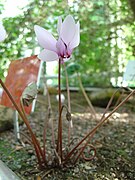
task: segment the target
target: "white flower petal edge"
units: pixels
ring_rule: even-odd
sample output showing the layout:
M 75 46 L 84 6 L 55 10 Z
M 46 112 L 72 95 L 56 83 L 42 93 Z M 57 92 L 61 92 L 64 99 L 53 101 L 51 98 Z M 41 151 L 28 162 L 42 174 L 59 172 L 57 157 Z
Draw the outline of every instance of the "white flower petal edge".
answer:
M 42 50 L 38 56 L 38 58 L 44 61 L 49 61 L 47 62 L 51 61 L 55 61 L 58 60 L 58 56 L 57 53 L 56 53 L 53 51 L 48 50 L 44 49 L 43 52 Z
M 62 26 L 62 20 L 61 16 L 58 18 L 57 31 L 60 37 L 61 28 Z
M 73 51 L 74 48 L 79 45 L 80 39 L 80 26 L 79 21 L 76 25 L 75 21 L 71 15 L 68 15 L 63 22 L 61 17 L 58 18 L 57 30 L 59 36 L 57 41 L 54 37 L 53 37 L 51 33 L 50 33 L 45 29 L 37 25 L 34 26 L 35 34 L 36 32 L 37 39 L 41 47 L 45 48 L 44 49 L 39 55 L 38 58 L 44 61 L 54 61 L 60 59 L 61 59 L 61 63 L 63 63 L 69 60 Z
M 79 22 L 77 22 L 76 27 L 76 31 L 74 37 L 69 45 L 69 48 L 72 49 L 73 49 L 79 45 L 80 41 L 80 26 Z
M 1 21 L 0 23 L 0 42 L 4 41 L 4 40 L 6 37 L 6 31 Z
M 54 38 L 52 34 L 43 28 L 37 25 L 35 25 L 34 28 L 37 38 L 38 42 L 40 45 L 42 47 L 48 50 L 55 51 L 55 52 L 57 51 L 56 46 L 56 42 L 57 42 L 55 38 Z
M 68 45 L 72 40 L 75 34 L 76 29 L 76 25 L 74 20 L 72 16 L 70 15 L 68 15 L 65 19 L 63 23 L 62 24 L 61 31 L 60 32 L 60 36 L 66 45 Z

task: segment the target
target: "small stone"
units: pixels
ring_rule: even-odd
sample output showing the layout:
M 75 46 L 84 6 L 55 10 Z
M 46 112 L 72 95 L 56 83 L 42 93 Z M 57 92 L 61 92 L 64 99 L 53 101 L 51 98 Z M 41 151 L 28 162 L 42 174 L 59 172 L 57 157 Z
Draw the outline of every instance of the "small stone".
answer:
M 85 169 L 88 170 L 92 169 L 91 168 L 90 166 L 85 165 Z

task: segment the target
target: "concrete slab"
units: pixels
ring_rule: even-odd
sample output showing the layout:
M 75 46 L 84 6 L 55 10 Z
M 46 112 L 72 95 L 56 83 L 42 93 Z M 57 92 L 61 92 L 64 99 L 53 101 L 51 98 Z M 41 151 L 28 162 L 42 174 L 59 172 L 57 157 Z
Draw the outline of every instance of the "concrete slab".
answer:
M 0 180 L 20 180 L 20 178 L 10 169 L 0 160 Z

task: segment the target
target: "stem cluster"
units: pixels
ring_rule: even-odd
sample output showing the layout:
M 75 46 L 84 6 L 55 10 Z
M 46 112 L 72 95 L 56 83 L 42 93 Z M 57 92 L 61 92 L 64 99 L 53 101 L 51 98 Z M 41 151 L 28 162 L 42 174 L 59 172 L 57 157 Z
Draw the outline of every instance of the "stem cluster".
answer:
M 130 90 L 130 92 L 125 99 L 118 104 L 116 106 L 106 117 L 106 113 L 109 107 L 110 106 L 115 94 L 118 92 L 116 91 L 110 100 L 106 109 L 103 115 L 98 123 L 95 128 L 94 128 L 89 132 L 85 135 L 85 137 L 76 144 L 73 148 L 69 148 L 68 151 L 64 152 L 63 148 L 62 135 L 62 113 L 64 108 L 66 108 L 67 113 L 66 115 L 68 120 L 70 121 L 71 119 L 71 108 L 69 104 L 68 103 L 68 107 L 64 105 L 62 105 L 61 100 L 61 64 L 62 60 L 60 59 L 59 58 L 58 78 L 58 87 L 59 103 L 58 110 L 59 114 L 58 123 L 58 130 L 57 141 L 55 145 L 54 135 L 53 122 L 52 125 L 52 135 L 53 147 L 56 155 L 55 162 L 57 158 L 57 162 L 56 164 L 60 166 L 63 166 L 70 162 L 75 163 L 77 162 L 80 157 L 81 157 L 86 160 L 91 160 L 96 155 L 96 151 L 93 145 L 89 144 L 89 143 L 97 130 L 102 126 L 104 122 L 126 102 L 135 92 L 135 90 L 128 89 Z M 17 104 L 9 91 L 0 78 L 0 83 L 3 88 L 12 102 L 16 109 L 26 125 L 29 132 L 31 136 L 33 147 L 34 147 L 38 162 L 40 169 L 44 168 L 48 166 L 48 160 L 46 157 L 46 145 L 45 147 L 46 141 L 46 136 L 47 124 L 45 125 L 43 141 L 43 148 L 41 147 L 39 142 L 30 125 L 26 115 L 25 112 L 22 100 L 21 100 L 20 104 L 20 108 Z M 90 147 L 90 150 L 94 151 L 94 155 L 90 158 L 86 158 L 84 155 L 84 151 L 86 147 Z M 70 132 L 68 135 L 68 148 L 72 142 L 70 142 Z M 50 115 L 50 99 L 49 102 L 49 107 L 48 112 Z M 69 98 L 69 91 L 68 93 L 68 100 Z M 95 113 L 93 110 L 93 114 Z

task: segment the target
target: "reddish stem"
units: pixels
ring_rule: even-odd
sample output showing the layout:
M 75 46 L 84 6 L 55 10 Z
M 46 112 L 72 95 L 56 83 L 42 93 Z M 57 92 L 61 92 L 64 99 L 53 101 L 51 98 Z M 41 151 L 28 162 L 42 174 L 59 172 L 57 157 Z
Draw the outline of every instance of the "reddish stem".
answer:
M 40 153 L 42 157 L 45 162 L 45 157 L 43 157 L 43 154 L 41 149 L 40 146 L 39 142 L 37 141 L 36 137 L 33 132 L 31 128 L 28 120 L 27 119 L 27 118 L 23 104 L 22 98 L 20 101 L 20 105 L 22 112 L 24 116 L 24 120 L 23 118 L 24 122 L 29 130 L 30 132 L 31 130 L 30 135 L 31 133 L 32 142 L 34 146 L 37 157 L 38 159 L 39 165 L 42 169 L 42 165 L 40 155 Z M 35 137 L 35 138 L 33 138 L 33 134 Z
M 122 106 L 135 92 L 135 90 L 131 92 L 121 103 L 114 108 L 114 110 L 112 110 L 112 112 L 107 116 L 102 119 L 93 130 L 88 133 L 75 147 L 71 150 L 65 158 L 64 162 L 65 164 L 72 155 L 77 148 L 89 137 L 89 141 L 95 133 L 100 126 L 101 128 L 101 126 L 105 121 L 106 120 L 117 110 L 118 110 L 118 108 Z M 82 147 L 82 149 L 78 156 L 76 160 L 78 159 L 83 152 L 85 147 L 86 147 L 86 146 L 88 142 L 87 141 L 85 145 L 83 149 Z
M 59 102 L 59 113 L 58 128 L 58 137 L 57 148 L 57 152 L 61 159 L 62 161 L 62 126 L 61 111 L 61 59 L 59 59 L 58 75 L 58 88 Z
M 0 78 L 0 83 L 3 88 L 7 94 L 13 104 L 21 117 L 26 125 L 32 137 L 34 147 L 38 147 L 40 153 L 43 159 L 43 157 L 44 157 L 41 149 L 37 139 L 36 138 L 36 137 L 33 132 L 30 126 L 26 116 L 24 114 L 20 109 L 17 104 L 13 98 L 11 94 L 7 88 L 4 84 Z M 39 165 L 42 166 L 42 164 Z

